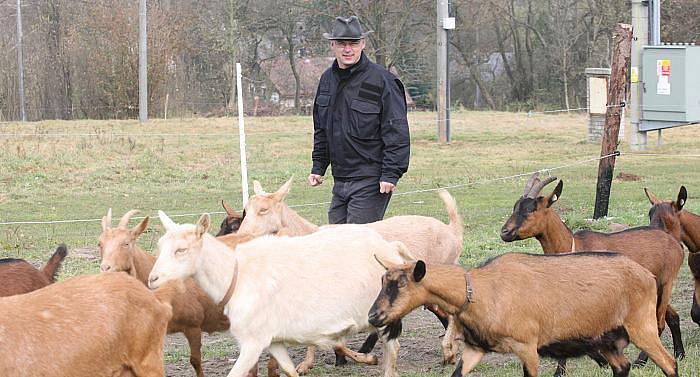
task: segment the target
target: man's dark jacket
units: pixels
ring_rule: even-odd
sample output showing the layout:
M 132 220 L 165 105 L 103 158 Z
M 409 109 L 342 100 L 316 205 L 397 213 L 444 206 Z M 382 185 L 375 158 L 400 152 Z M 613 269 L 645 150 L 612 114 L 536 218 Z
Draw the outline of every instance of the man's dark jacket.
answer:
M 340 179 L 349 179 L 371 177 L 379 177 L 381 181 L 396 184 L 398 180 L 408 169 L 410 150 L 410 139 L 406 114 L 406 102 L 403 84 L 399 79 L 382 67 L 372 62 L 363 53 L 357 64 L 345 70 L 340 70 L 336 62 L 322 74 L 316 94 L 313 113 L 314 127 L 314 147 L 312 155 L 313 165 L 312 174 L 324 175 L 330 162 L 333 176 Z

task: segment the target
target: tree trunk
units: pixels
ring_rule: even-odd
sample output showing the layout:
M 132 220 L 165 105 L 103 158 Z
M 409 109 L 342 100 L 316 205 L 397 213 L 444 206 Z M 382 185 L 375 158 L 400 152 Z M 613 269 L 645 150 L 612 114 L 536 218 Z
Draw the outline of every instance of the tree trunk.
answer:
M 615 33 L 615 45 L 607 101 L 608 106 L 617 105 L 624 101 L 628 67 L 630 60 L 631 51 L 632 29 L 631 25 L 618 24 Z M 593 218 L 598 219 L 607 215 L 615 162 L 615 156 L 599 159 L 599 165 L 595 205 Z M 608 156 L 617 150 L 622 108 L 617 106 L 607 108 L 601 151 L 601 157 Z

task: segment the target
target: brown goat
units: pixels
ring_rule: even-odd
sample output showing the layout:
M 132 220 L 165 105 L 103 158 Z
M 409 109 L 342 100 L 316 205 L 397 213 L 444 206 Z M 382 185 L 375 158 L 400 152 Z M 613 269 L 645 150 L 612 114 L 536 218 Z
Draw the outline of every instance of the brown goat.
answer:
M 167 333 L 183 333 L 187 339 L 191 350 L 190 361 L 198 377 L 204 376 L 201 364 L 201 336 L 203 331 L 209 333 L 228 330 L 230 326 L 229 319 L 223 314 L 223 308 L 215 303 L 191 278 L 184 282 L 185 290 L 177 294 L 173 300 L 173 315 L 167 327 Z M 147 229 L 149 218 L 145 217 L 138 225 L 131 229 L 126 228 L 129 220 L 137 211 L 133 209 L 124 215 L 116 228 L 112 228 L 111 208 L 102 220 L 102 233 L 99 237 L 99 246 L 102 260 L 101 265 L 101 272 L 125 272 L 142 282 L 146 287 L 149 274 L 155 262 L 155 257 L 143 251 L 137 244 L 138 237 Z
M 0 297 L 3 297 L 27 293 L 41 288 L 55 282 L 57 272 L 67 254 L 67 249 L 65 245 L 61 243 L 43 268 L 39 270 L 25 260 L 10 258 L 0 259 Z
M 679 316 L 669 303 L 674 282 L 684 258 L 682 246 L 664 230 L 651 227 L 637 227 L 614 233 L 602 233 L 586 230 L 573 233 L 551 207 L 560 198 L 563 188 L 563 181 L 560 181 L 552 193 L 548 197 L 538 196 L 543 187 L 554 181 L 557 177 L 549 177 L 542 182 L 536 173 L 529 180 L 523 195 L 515 204 L 513 213 L 503 226 L 501 232 L 501 238 L 507 242 L 535 237 L 540 243 L 545 254 L 584 251 L 608 250 L 621 253 L 643 266 L 656 277 L 658 288 L 658 296 L 657 314 L 659 335 L 663 331 L 665 321 L 669 326 L 672 334 L 675 357 L 683 358 L 685 353 L 681 337 Z M 635 363 L 642 364 L 646 361 L 645 355 L 641 354 Z M 557 374 L 564 374 L 563 359 Z
M 522 361 L 525 377 L 538 376 L 539 356 L 561 358 L 600 353 L 613 368 L 614 376 L 627 376 L 631 365 L 622 352 L 630 341 L 647 353 L 667 376 L 677 376 L 677 363 L 663 347 L 657 335 L 655 318 L 656 286 L 653 276 L 638 264 L 616 253 L 592 252 L 541 255 L 510 253 L 491 259 L 478 268 L 466 270 L 458 266 L 426 264 L 421 261 L 404 265 L 393 265 L 377 258 L 388 270 L 382 279 L 382 289 L 369 314 L 371 325 L 378 326 L 398 320 L 421 305 L 436 304 L 449 313 L 455 315 L 462 326 L 466 347 L 453 376 L 466 376 L 487 352 L 513 353 Z
M 700 301 L 700 254 L 698 254 L 700 243 L 700 217 L 682 208 L 687 200 L 687 191 L 685 187 L 681 186 L 677 199 L 674 201 L 661 201 L 647 188 L 644 189 L 647 196 L 652 205 L 649 211 L 650 225 L 662 228 L 671 234 L 677 241 L 681 242 L 687 246 L 689 251 L 688 260 L 688 264 L 694 278 L 694 289 L 693 302 L 691 310 L 691 317 L 696 324 L 700 325 L 700 307 L 698 304 Z
M 135 279 L 123 273 L 79 276 L 23 295 L 0 298 L 0 376 L 36 377 L 43 376 L 66 377 L 128 376 L 153 377 L 164 375 L 163 346 L 167 323 L 172 314 L 170 302 L 178 287 L 176 282 L 153 292 Z

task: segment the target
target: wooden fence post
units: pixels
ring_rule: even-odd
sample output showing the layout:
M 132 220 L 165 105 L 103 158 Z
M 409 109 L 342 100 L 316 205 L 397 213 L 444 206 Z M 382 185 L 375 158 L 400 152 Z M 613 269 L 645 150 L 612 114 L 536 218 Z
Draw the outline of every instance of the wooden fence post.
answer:
M 628 69 L 631 53 L 632 27 L 626 24 L 618 24 L 615 30 L 614 37 L 615 42 L 612 65 L 607 97 L 607 107 L 600 157 L 612 155 L 617 150 L 622 108 L 620 104 L 624 103 Z M 615 156 L 599 159 L 599 164 L 594 213 L 593 218 L 598 219 L 607 215 L 615 162 Z

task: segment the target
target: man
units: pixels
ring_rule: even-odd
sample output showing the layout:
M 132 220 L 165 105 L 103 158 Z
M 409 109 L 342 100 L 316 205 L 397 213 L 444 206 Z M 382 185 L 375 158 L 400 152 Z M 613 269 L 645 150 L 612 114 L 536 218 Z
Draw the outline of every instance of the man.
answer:
M 408 169 L 410 150 L 410 143 L 404 87 L 400 80 L 384 68 L 370 61 L 364 53 L 366 32 L 364 33 L 357 17 L 346 18 L 339 17 L 335 19 L 331 35 L 324 32 L 324 37 L 329 40 L 336 59 L 331 67 L 322 74 L 317 91 L 313 111 L 314 131 L 313 166 L 307 182 L 312 186 L 320 185 L 330 163 L 334 179 L 333 196 L 328 213 L 329 223 L 367 223 L 382 220 L 398 180 Z

